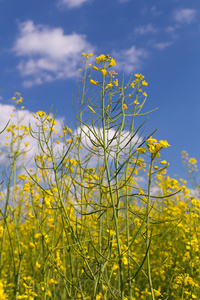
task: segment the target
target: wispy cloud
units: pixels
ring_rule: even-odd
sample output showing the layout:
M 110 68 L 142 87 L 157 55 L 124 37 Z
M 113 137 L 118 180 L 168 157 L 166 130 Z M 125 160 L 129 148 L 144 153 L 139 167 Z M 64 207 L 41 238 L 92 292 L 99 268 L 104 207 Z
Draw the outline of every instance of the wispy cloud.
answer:
M 66 6 L 66 7 L 71 9 L 72 8 L 77 8 L 84 4 L 84 3 L 89 2 L 91 1 L 89 0 L 58 0 L 58 5 L 61 6 Z
M 169 26 L 166 28 L 166 32 L 171 33 L 173 33 L 176 29 L 176 27 L 174 26 Z
M 17 56 L 22 57 L 17 67 L 23 77 L 25 78 L 24 85 L 28 87 L 37 84 L 41 84 L 45 82 L 49 82 L 57 79 L 68 78 L 76 76 L 78 67 L 81 61 L 81 52 L 94 52 L 94 48 L 91 44 L 87 42 L 85 35 L 74 33 L 70 35 L 65 35 L 62 28 L 53 28 L 43 25 L 36 25 L 30 20 L 19 25 L 19 29 L 20 31 L 13 48 L 13 50 Z
M 137 48 L 134 46 L 130 47 L 132 48 L 122 50 L 120 51 L 113 51 L 112 56 L 116 59 L 117 63 L 116 70 L 117 68 L 126 73 L 131 73 L 137 71 L 141 66 L 143 61 L 148 55 L 147 51 L 141 48 Z
M 161 50 L 165 49 L 165 48 L 170 46 L 172 43 L 173 42 L 162 42 L 158 43 L 155 43 L 153 46 L 153 47 Z
M 152 24 L 148 24 L 148 25 L 135 28 L 134 32 L 142 35 L 144 34 L 151 33 L 156 33 L 158 31 L 157 28 L 155 28 Z
M 186 8 L 184 9 L 180 9 L 174 12 L 174 18 L 176 22 L 181 23 L 186 23 L 188 24 L 192 22 L 195 18 L 197 13 L 195 9 L 190 9 Z

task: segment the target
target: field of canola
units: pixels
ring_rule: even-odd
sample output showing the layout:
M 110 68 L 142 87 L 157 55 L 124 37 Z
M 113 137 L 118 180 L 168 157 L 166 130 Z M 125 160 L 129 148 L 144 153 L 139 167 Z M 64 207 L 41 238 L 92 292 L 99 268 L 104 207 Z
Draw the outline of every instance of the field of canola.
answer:
M 90 63 L 91 54 L 83 54 L 83 68 L 79 70 L 81 75 L 78 97 L 73 101 L 76 112 L 76 130 L 63 125 L 57 129 L 56 116 L 39 110 L 30 124 L 23 123 L 21 102 L 22 98 L 18 92 L 13 99 L 17 107 L 1 134 L 6 136 L 6 142 L 1 144 L 0 241 L 0 299 L 13 299 L 75 300 L 79 299 L 96 300 L 104 299 L 137 300 L 158 299 L 167 300 L 183 300 L 200 299 L 200 208 L 198 184 L 196 183 L 197 161 L 183 152 L 183 160 L 193 187 L 188 190 L 185 180 L 170 178 L 167 174 L 168 164 L 162 156 L 162 149 L 170 146 L 166 140 L 157 141 L 154 133 L 147 134 L 144 130 L 146 114 L 144 107 L 147 96 L 145 89 L 147 85 L 143 75 L 137 73 L 126 84 L 114 70 L 115 60 L 108 55 L 100 55 L 94 64 Z M 27 158 L 32 149 L 33 140 L 37 148 L 30 163 Z M 92 97 L 90 90 L 96 93 Z M 139 119 L 141 123 L 136 127 Z

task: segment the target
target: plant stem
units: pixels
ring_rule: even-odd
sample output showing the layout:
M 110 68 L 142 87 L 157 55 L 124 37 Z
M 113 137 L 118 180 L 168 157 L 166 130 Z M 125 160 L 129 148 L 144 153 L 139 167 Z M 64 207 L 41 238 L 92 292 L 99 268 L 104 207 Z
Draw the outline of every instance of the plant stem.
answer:
M 150 236 L 150 216 L 149 218 L 151 202 L 150 197 L 151 182 L 152 176 L 153 160 L 153 156 L 152 154 L 151 159 L 149 174 L 148 189 L 147 205 L 146 210 L 146 222 L 147 226 L 146 227 L 146 248 L 148 252 L 147 253 L 147 272 L 148 276 L 149 284 L 152 300 L 155 300 L 154 292 L 152 282 L 151 273 L 150 256 L 149 249 L 150 251 L 150 241 L 151 243 Z

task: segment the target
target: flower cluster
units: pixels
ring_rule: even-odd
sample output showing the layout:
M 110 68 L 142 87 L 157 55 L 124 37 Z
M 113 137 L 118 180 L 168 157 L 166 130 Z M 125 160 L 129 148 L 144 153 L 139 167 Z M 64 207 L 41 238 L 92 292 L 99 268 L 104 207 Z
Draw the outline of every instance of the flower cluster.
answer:
M 149 151 L 152 155 L 154 158 L 155 156 L 159 157 L 159 152 L 162 148 L 166 148 L 166 147 L 170 146 L 166 140 L 161 140 L 158 142 L 155 138 L 149 137 L 151 138 L 147 139 L 147 146 Z

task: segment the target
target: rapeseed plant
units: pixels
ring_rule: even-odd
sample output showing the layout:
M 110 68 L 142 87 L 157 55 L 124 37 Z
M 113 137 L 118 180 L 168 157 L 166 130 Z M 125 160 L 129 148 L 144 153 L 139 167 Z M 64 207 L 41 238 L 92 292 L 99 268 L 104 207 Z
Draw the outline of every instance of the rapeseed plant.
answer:
M 4 130 L 7 135 L 1 155 L 6 161 L 1 180 L 0 259 L 0 299 L 42 299 L 46 300 L 109 299 L 134 300 L 145 299 L 200 299 L 199 260 L 200 253 L 199 234 L 199 220 L 200 216 L 199 187 L 196 177 L 197 161 L 184 152 L 182 157 L 194 189 L 188 189 L 186 180 L 170 178 L 167 174 L 168 162 L 161 157 L 162 149 L 170 146 L 166 140 L 157 141 L 153 133 L 145 135 L 144 130 L 145 121 L 136 129 L 137 118 L 147 114 L 143 109 L 148 93 L 143 89 L 148 85 L 142 74 L 136 74 L 125 84 L 124 78 L 120 79 L 114 69 L 116 62 L 111 56 L 102 54 L 97 57 L 93 66 L 88 62 L 92 54 L 83 53 L 83 67 L 79 70 L 83 75 L 78 95 L 73 104 L 76 110 L 76 131 L 64 125 L 61 130 L 56 128 L 56 115 L 40 111 L 34 114 L 35 124 L 25 125 L 19 115 L 23 99 L 19 93 L 15 93 L 16 108 Z M 37 141 L 38 147 L 35 156 L 35 166 L 28 167 L 22 159 L 31 146 L 31 138 Z M 92 96 L 87 87 L 97 90 L 97 96 Z

